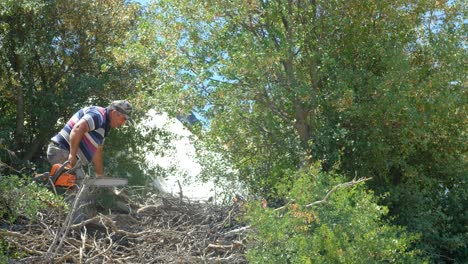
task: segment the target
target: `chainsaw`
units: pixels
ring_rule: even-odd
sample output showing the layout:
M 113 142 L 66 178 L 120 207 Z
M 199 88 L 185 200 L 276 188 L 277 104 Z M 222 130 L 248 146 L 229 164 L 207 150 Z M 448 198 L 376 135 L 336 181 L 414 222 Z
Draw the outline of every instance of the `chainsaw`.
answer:
M 69 165 L 69 161 L 64 162 L 66 163 L 60 164 L 56 164 L 52 165 L 51 171 L 41 174 L 34 176 L 33 180 L 39 183 L 47 184 L 51 184 L 55 187 L 59 187 L 63 188 L 72 189 L 76 186 L 76 177 L 74 173 L 79 164 L 78 163 L 71 169 Z M 89 180 L 91 185 L 99 187 L 111 187 L 125 185 L 128 183 L 127 179 L 119 178 L 105 178 L 101 177 L 99 178 L 93 178 Z

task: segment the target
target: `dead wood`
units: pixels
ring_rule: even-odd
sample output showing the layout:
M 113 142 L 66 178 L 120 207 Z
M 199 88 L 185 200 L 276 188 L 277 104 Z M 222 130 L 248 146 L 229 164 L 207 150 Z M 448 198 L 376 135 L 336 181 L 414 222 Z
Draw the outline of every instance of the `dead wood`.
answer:
M 0 230 L 0 237 L 9 244 L 10 250 L 21 252 L 18 259 L 10 260 L 10 263 L 247 263 L 245 257 L 245 238 L 249 229 L 238 221 L 238 217 L 241 212 L 236 204 L 229 206 L 219 206 L 208 203 L 196 202 L 165 194 L 153 194 L 142 197 L 138 195 L 114 190 L 114 194 L 122 198 L 129 207 L 129 214 L 109 214 L 99 213 L 95 216 L 76 224 L 70 224 L 64 227 L 67 215 L 60 214 L 59 209 L 51 207 L 47 212 L 42 212 L 38 220 L 34 222 L 14 225 L 14 229 L 5 223 L 1 224 L 6 227 Z

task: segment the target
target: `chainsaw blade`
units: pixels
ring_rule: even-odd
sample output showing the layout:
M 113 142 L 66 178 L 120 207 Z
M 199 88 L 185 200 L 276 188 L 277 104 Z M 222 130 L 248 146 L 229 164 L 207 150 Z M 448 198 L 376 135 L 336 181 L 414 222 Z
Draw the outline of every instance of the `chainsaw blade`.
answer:
M 94 178 L 96 179 L 91 179 L 90 182 L 93 185 L 99 187 L 109 187 L 118 186 L 127 185 L 128 181 L 127 179 L 119 178 Z

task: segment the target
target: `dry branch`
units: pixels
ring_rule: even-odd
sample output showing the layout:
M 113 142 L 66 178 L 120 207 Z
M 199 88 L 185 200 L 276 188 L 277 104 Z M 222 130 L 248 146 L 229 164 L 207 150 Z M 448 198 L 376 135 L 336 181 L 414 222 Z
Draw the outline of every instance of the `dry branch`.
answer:
M 129 195 L 115 190 L 114 193 L 123 198 L 132 209 L 129 214 L 113 214 L 105 215 L 100 213 L 78 224 L 67 224 L 56 208 L 47 213 L 43 212 L 37 222 L 24 224 L 20 229 L 15 225 L 16 230 L 0 229 L 0 236 L 16 251 L 23 252 L 28 256 L 18 259 L 14 263 L 246 263 L 244 241 L 248 228 L 237 222 L 238 211 L 234 210 L 235 205 L 226 207 L 216 206 L 212 204 L 195 202 L 164 194 L 153 194 L 142 197 L 135 195 Z
M 311 203 L 306 205 L 306 208 L 309 208 L 315 205 L 326 203 L 327 203 L 329 198 L 332 193 L 339 189 L 356 185 L 362 182 L 364 182 L 369 180 L 372 178 L 361 178 L 357 180 L 353 179 L 353 181 L 348 182 L 337 185 L 332 188 L 325 196 L 322 200 Z
M 369 180 L 373 178 L 361 178 L 359 179 L 353 179 L 352 181 L 336 185 L 329 191 L 327 193 L 322 200 L 316 201 L 309 204 L 305 205 L 306 208 L 308 208 L 312 207 L 316 205 L 327 203 L 330 196 L 333 193 L 337 190 L 343 188 L 353 186 L 358 184 Z M 282 210 L 287 208 L 288 204 L 285 205 L 277 208 L 274 210 L 277 211 Z

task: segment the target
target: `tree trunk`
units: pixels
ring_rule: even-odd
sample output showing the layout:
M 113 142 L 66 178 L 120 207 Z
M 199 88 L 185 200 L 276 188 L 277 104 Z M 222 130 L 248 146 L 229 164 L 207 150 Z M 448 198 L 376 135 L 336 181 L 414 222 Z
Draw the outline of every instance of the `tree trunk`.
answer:
M 16 125 L 14 135 L 14 151 L 18 150 L 22 148 L 24 137 L 24 121 L 25 117 L 24 113 L 25 109 L 24 100 L 24 93 L 23 88 L 21 84 L 21 61 L 19 57 L 15 52 L 13 46 L 12 51 L 12 57 L 11 64 L 13 68 L 14 74 L 10 78 L 10 83 L 14 88 L 15 92 L 15 96 L 14 98 L 16 102 Z

